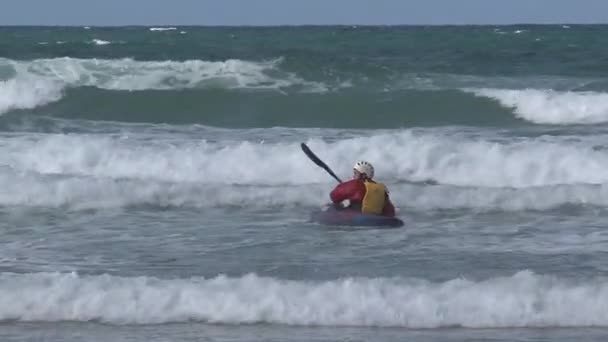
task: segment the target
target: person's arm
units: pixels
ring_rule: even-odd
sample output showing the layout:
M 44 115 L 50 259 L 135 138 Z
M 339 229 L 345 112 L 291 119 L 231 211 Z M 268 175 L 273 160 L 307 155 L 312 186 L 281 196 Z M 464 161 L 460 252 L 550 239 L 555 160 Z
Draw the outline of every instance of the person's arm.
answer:
M 333 203 L 339 203 L 349 198 L 352 192 L 352 186 L 353 182 L 351 181 L 347 181 L 349 182 L 342 183 L 338 185 L 332 190 L 330 194 L 330 198 Z

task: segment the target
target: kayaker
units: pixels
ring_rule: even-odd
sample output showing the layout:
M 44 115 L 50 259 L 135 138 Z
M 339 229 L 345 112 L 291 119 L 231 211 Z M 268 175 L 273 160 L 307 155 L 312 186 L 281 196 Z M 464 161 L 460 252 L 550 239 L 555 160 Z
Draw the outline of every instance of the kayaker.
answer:
M 348 208 L 359 210 L 365 214 L 373 214 L 391 217 L 395 217 L 395 209 L 389 197 L 389 192 L 384 184 L 375 182 L 372 178 L 374 177 L 374 169 L 371 163 L 364 161 L 357 161 L 353 168 L 353 179 L 338 185 L 330 192 L 330 198 L 334 204 L 339 204 L 348 199 L 350 203 Z

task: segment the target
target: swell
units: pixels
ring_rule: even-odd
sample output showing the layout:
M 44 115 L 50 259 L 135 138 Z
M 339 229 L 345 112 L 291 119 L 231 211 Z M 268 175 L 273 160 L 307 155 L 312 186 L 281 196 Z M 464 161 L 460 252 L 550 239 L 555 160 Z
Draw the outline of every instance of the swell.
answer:
M 112 59 L 108 60 L 61 58 L 20 61 L 0 58 L 0 114 L 9 113 L 13 116 L 25 113 L 91 120 L 185 124 L 198 123 L 217 126 L 238 127 L 265 127 L 276 126 L 366 128 L 380 128 L 434 125 L 455 125 L 502 126 L 512 124 L 596 124 L 608 121 L 608 98 L 605 79 L 551 77 L 539 75 L 521 77 L 490 77 L 444 73 L 413 73 L 400 66 L 387 66 L 356 60 L 352 62 L 353 73 L 331 65 L 315 64 L 295 67 L 289 58 L 278 57 L 270 60 L 227 59 L 222 61 L 193 60 L 181 61 L 138 61 L 131 59 Z
M 89 87 L 68 89 L 65 96 L 59 101 L 34 109 L 24 110 L 0 117 L 0 127 L 7 131 L 11 124 L 18 124 L 20 116 L 27 113 L 42 116 L 48 115 L 62 118 L 110 121 L 180 124 L 201 124 L 220 127 L 245 128 L 252 127 L 272 127 L 385 128 L 443 125 L 447 124 L 483 126 L 517 124 L 518 120 L 506 109 L 486 98 L 482 98 L 457 90 L 404 90 L 375 94 L 364 91 L 348 90 L 327 94 L 309 93 L 284 94 L 276 91 L 234 91 L 226 89 L 185 89 L 177 91 L 151 90 L 126 92 L 105 90 Z

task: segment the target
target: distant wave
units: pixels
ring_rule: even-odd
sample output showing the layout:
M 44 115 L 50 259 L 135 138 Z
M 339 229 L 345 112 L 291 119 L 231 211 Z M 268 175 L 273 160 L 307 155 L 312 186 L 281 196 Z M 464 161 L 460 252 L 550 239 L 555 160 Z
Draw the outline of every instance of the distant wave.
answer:
M 61 99 L 66 88 L 88 86 L 111 90 L 123 90 L 128 91 L 152 89 L 164 90 L 203 87 L 217 87 L 229 89 L 237 88 L 250 89 L 279 89 L 296 85 L 314 90 L 323 90 L 323 85 L 306 81 L 291 73 L 283 72 L 278 68 L 279 60 L 259 62 L 236 60 L 217 62 L 194 60 L 179 62 L 169 61 L 147 62 L 130 59 L 110 60 L 65 58 L 41 59 L 30 61 L 17 61 L 0 58 L 0 68 L 11 68 L 15 76 L 0 82 L 0 114 L 10 110 L 34 108 Z M 110 42 L 95 40 L 95 44 L 102 45 Z
M 608 122 L 608 93 L 601 92 L 576 92 L 535 89 L 514 90 L 498 89 L 473 89 L 472 92 L 479 96 L 489 97 L 498 100 L 503 106 L 514 108 L 516 116 L 534 123 L 545 124 L 590 124 Z
M 92 42 L 97 45 L 107 45 L 112 43 L 109 41 L 107 41 L 99 39 L 93 39 L 93 41 Z
M 148 29 L 151 31 L 167 31 L 176 30 L 176 28 L 174 27 L 153 27 Z
M 5 70 L 4 80 L 0 82 L 0 114 L 19 109 L 35 109 L 67 98 L 68 103 L 53 111 L 56 115 L 101 120 L 124 120 L 128 121 L 201 123 L 213 125 L 222 120 L 235 127 L 235 120 L 245 125 L 271 126 L 330 127 L 349 124 L 353 127 L 386 127 L 437 124 L 497 125 L 514 124 L 522 120 L 537 124 L 592 124 L 608 122 L 608 93 L 596 90 L 574 91 L 539 88 L 531 89 L 513 89 L 528 83 L 538 86 L 546 85 L 561 89 L 572 88 L 579 80 L 534 78 L 530 79 L 477 77 L 458 75 L 428 75 L 424 77 L 405 75 L 389 80 L 381 78 L 369 83 L 361 80 L 324 78 L 312 81 L 307 73 L 288 71 L 281 58 L 267 61 L 249 61 L 234 59 L 219 61 L 192 60 L 184 61 L 138 61 L 131 59 L 83 59 L 61 58 L 20 61 L 0 58 L 0 69 Z M 603 89 L 607 85 L 601 81 L 586 80 L 584 87 Z M 80 110 L 83 93 L 91 109 L 84 111 Z M 91 43 L 102 46 L 113 42 L 95 39 Z M 92 88 L 106 93 L 84 94 L 86 88 Z M 158 91 L 165 91 L 166 100 L 158 102 Z M 107 109 L 99 117 L 94 111 L 99 107 Z M 190 109 L 181 115 L 180 104 Z M 172 108 L 166 108 L 166 103 L 173 103 Z M 198 91 L 188 93 L 182 90 Z

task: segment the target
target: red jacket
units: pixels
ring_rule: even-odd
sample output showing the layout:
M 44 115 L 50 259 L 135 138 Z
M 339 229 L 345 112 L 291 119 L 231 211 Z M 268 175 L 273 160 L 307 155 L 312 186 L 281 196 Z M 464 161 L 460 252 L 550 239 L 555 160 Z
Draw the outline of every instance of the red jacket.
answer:
M 352 179 L 352 180 L 339 184 L 331 191 L 330 196 L 333 203 L 339 203 L 345 200 L 349 200 L 351 205 L 360 208 L 362 202 L 366 192 L 366 188 L 363 181 L 359 179 Z M 387 193 L 382 215 L 391 217 L 395 217 L 395 209 Z

